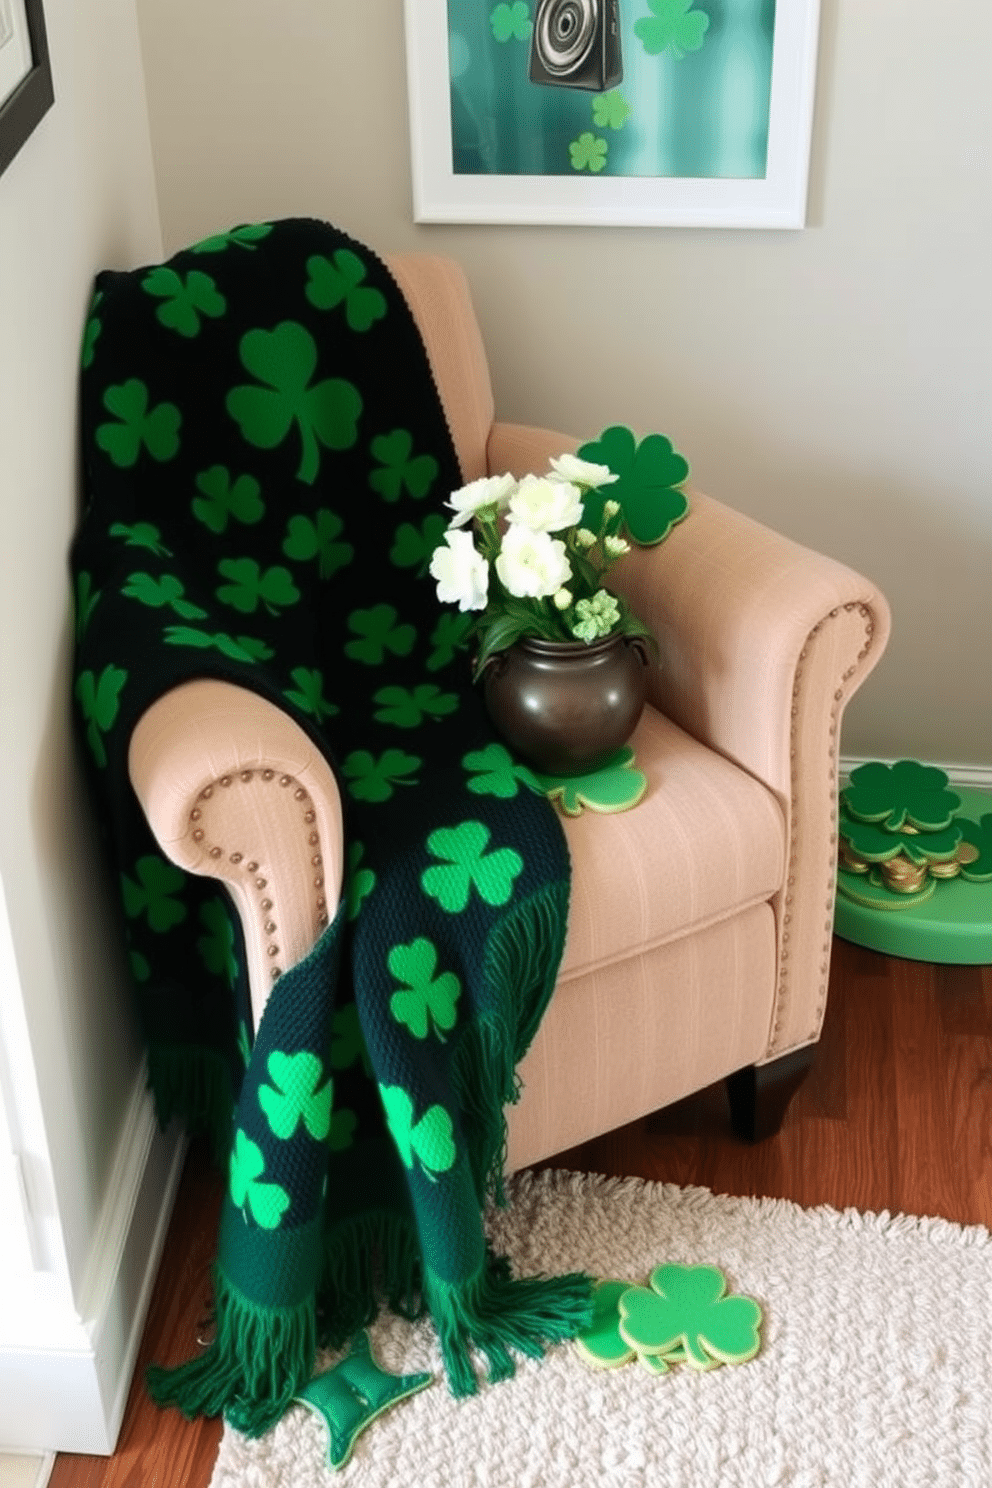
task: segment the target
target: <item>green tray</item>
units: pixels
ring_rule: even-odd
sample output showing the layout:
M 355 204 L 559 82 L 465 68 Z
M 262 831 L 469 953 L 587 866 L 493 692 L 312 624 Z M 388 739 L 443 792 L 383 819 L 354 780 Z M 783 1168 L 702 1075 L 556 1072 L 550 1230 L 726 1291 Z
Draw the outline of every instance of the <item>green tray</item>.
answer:
M 841 938 L 880 952 L 909 959 L 951 964 L 992 964 L 992 882 L 971 883 L 959 878 L 935 882 L 922 891 L 922 895 L 902 898 L 886 893 L 884 902 L 896 901 L 894 908 L 871 908 L 855 903 L 838 891 L 835 914 L 835 931 Z M 992 810 L 992 792 L 952 786 L 961 799 L 959 814 L 977 820 Z M 840 874 L 858 890 L 858 876 Z

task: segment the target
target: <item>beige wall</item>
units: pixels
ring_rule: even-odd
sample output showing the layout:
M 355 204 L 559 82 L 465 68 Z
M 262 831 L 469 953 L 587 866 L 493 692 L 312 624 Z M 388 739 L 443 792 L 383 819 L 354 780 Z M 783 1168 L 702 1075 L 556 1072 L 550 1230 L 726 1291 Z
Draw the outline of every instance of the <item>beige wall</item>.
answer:
M 992 148 L 992 8 L 983 0 L 954 0 L 935 11 L 930 0 L 823 0 L 809 226 L 801 233 L 414 226 L 411 215 L 402 7 L 397 0 L 138 0 L 163 231 L 168 249 L 231 222 L 294 213 L 327 216 L 380 249 L 438 249 L 459 256 L 469 273 L 491 356 L 499 413 L 592 435 L 612 420 L 670 433 L 691 459 L 696 484 L 799 538 L 860 567 L 883 585 L 894 605 L 895 633 L 888 656 L 848 714 L 843 746 L 848 754 L 912 755 L 948 763 L 992 764 L 992 602 Z

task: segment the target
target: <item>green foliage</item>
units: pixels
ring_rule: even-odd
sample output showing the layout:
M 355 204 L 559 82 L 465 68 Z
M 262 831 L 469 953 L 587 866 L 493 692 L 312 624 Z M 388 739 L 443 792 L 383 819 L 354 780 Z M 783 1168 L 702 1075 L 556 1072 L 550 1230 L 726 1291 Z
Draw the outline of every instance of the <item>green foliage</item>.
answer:
M 416 641 L 416 630 L 412 624 L 396 624 L 399 615 L 393 606 L 383 603 L 366 610 L 355 610 L 347 618 L 348 629 L 361 638 L 344 644 L 344 653 L 352 659 L 370 665 L 377 665 L 385 661 L 387 651 L 398 656 L 408 656 Z
M 222 534 L 227 529 L 229 517 L 246 525 L 252 525 L 261 520 L 265 510 L 258 481 L 249 474 L 242 475 L 232 482 L 229 470 L 224 465 L 215 465 L 197 475 L 195 483 L 202 495 L 192 499 L 192 509 L 194 516 L 216 534 Z
M 426 575 L 434 549 L 443 541 L 446 523 L 443 517 L 435 513 L 425 517 L 419 528 L 410 523 L 402 523 L 396 530 L 393 546 L 389 554 L 390 563 L 399 568 L 417 568 L 419 578 Z
M 634 1287 L 619 1298 L 620 1337 L 643 1355 L 669 1356 L 684 1349 L 685 1360 L 694 1368 L 706 1371 L 723 1363 L 742 1363 L 756 1355 L 760 1347 L 761 1309 L 752 1298 L 726 1295 L 726 1279 L 716 1267 L 708 1266 L 661 1265 L 652 1272 L 649 1288 Z
M 529 6 L 524 0 L 502 0 L 494 8 L 490 15 L 490 26 L 495 40 L 502 44 L 513 40 L 528 41 L 533 29 Z
M 600 1368 L 614 1368 L 632 1361 L 636 1356 L 636 1350 L 621 1337 L 620 1328 L 619 1299 L 634 1285 L 629 1280 L 605 1279 L 597 1282 L 593 1292 L 593 1315 L 589 1327 L 576 1337 L 576 1345 L 582 1355 L 591 1363 Z
M 650 434 L 638 444 L 631 430 L 622 426 L 613 426 L 602 433 L 597 441 L 583 445 L 578 452 L 580 458 L 607 465 L 620 478 L 612 485 L 588 492 L 584 505 L 584 525 L 597 532 L 603 520 L 604 502 L 611 498 L 621 504 L 621 520 L 633 541 L 641 545 L 654 545 L 666 538 L 673 527 L 688 514 L 688 501 L 684 493 L 676 489 L 689 475 L 689 465 L 664 435 Z
M 149 607 L 156 608 L 169 607 L 183 619 L 203 619 L 208 612 L 184 598 L 184 585 L 176 576 L 167 574 L 156 578 L 144 572 L 135 572 L 130 575 L 121 591 L 124 596 L 134 599 Z
M 200 317 L 219 318 L 226 312 L 226 299 L 218 291 L 215 282 L 210 276 L 195 270 L 188 273 L 185 280 L 174 270 L 166 266 L 159 266 L 152 269 L 143 281 L 142 288 L 146 293 L 163 301 L 155 315 L 162 325 L 189 339 L 198 335 L 201 327 Z
M 648 55 L 657 55 L 669 49 L 675 58 L 680 60 L 688 53 L 701 49 L 710 21 L 706 12 L 691 9 L 694 0 L 646 0 L 653 16 L 638 19 L 634 25 L 634 31 Z
M 632 112 L 631 105 L 623 94 L 616 88 L 605 93 L 593 95 L 592 102 L 593 119 L 596 127 L 617 130 L 623 128 Z
M 159 856 L 153 854 L 141 857 L 135 864 L 135 879 L 121 874 L 123 906 L 128 918 L 146 917 L 150 930 L 160 934 L 164 933 L 187 918 L 187 909 L 182 900 L 174 897 L 185 888 L 185 875 L 176 867 Z
M 411 690 L 398 686 L 388 686 L 376 692 L 373 699 L 379 706 L 373 715 L 378 721 L 403 728 L 418 728 L 427 716 L 437 720 L 456 711 L 459 705 L 458 695 L 454 693 L 442 693 L 436 684 L 422 684 Z
M 279 1184 L 258 1182 L 265 1170 L 265 1160 L 260 1148 L 239 1128 L 236 1133 L 229 1169 L 229 1190 L 233 1204 L 247 1216 L 248 1211 L 261 1229 L 272 1230 L 278 1228 L 282 1218 L 290 1203 L 290 1196 Z
M 192 247 L 191 251 L 198 254 L 211 254 L 225 251 L 229 247 L 235 247 L 254 252 L 257 244 L 272 232 L 272 224 L 244 224 L 223 234 L 213 235 L 201 241 Z
M 274 1135 L 282 1141 L 292 1138 L 301 1122 L 314 1140 L 323 1141 L 330 1133 L 333 1080 L 327 1079 L 325 1084 L 323 1063 L 316 1054 L 306 1051 L 289 1054 L 276 1050 L 270 1054 L 267 1063 L 267 1072 L 272 1084 L 261 1084 L 258 1093 L 259 1102 Z
M 163 463 L 172 459 L 180 448 L 179 431 L 182 420 L 179 409 L 173 403 L 163 402 L 149 409 L 149 390 L 143 381 L 133 378 L 122 384 L 108 387 L 103 398 L 104 406 L 119 422 L 98 424 L 94 436 L 97 444 L 118 468 L 128 468 L 136 464 L 143 446 L 155 461 Z
M 98 767 L 106 768 L 107 757 L 102 737 L 113 726 L 119 711 L 120 694 L 128 676 L 127 670 L 108 665 L 101 672 L 98 679 L 90 669 L 80 673 L 75 684 L 75 695 L 87 724 L 86 736 Z
M 460 913 L 466 908 L 473 887 L 485 903 L 495 906 L 505 905 L 512 898 L 515 880 L 523 870 L 523 860 L 513 848 L 503 848 L 487 852 L 491 834 L 483 822 L 467 821 L 455 827 L 437 829 L 427 838 L 427 850 L 431 856 L 439 859 L 443 865 L 428 867 L 421 876 L 422 890 L 448 913 Z
M 163 633 L 164 644 L 179 646 L 187 646 L 197 649 L 215 649 L 230 659 L 253 664 L 260 660 L 268 659 L 273 653 L 266 643 L 251 637 L 241 636 L 234 638 L 223 632 L 209 633 L 190 626 L 168 626 Z
M 354 559 L 354 549 L 352 543 L 335 541 L 343 530 L 343 523 L 336 513 L 326 508 L 321 508 L 315 514 L 315 520 L 305 515 L 297 515 L 290 518 L 282 548 L 284 555 L 299 562 L 318 558 L 318 572 L 321 579 L 327 579 Z
M 329 378 L 312 385 L 318 358 L 316 342 L 304 326 L 286 320 L 271 331 L 257 329 L 246 332 L 240 343 L 241 362 L 259 385 L 240 385 L 227 394 L 226 407 L 248 443 L 266 450 L 282 444 L 295 424 L 301 437 L 302 455 L 296 478 L 312 485 L 320 468 L 321 446 L 334 450 L 350 449 L 357 441 L 357 421 L 363 406 L 358 390 L 348 380 Z
M 391 976 L 404 985 L 404 989 L 393 994 L 390 1001 L 390 1010 L 393 1017 L 407 1028 L 414 1037 L 421 1040 L 426 1038 L 431 1027 L 440 1039 L 456 1025 L 457 1004 L 461 991 L 460 979 L 452 972 L 445 972 L 436 977 L 437 963 L 437 949 L 430 940 L 419 936 L 412 943 L 393 946 L 386 959 Z
M 235 987 L 239 969 L 235 951 L 235 935 L 230 916 L 223 901 L 218 897 L 201 906 L 199 918 L 206 932 L 195 943 L 204 963 L 210 973 L 224 976 L 231 988 Z
M 370 752 L 364 750 L 354 751 L 347 756 L 342 765 L 342 772 L 349 781 L 349 792 L 355 799 L 378 803 L 391 799 L 396 785 L 412 785 L 418 782 L 406 778 L 422 766 L 422 758 L 406 754 L 398 749 L 386 749 L 377 760 Z
M 121 523 L 113 523 L 109 529 L 109 535 L 113 537 L 124 537 L 125 545 L 145 548 L 160 557 L 172 557 L 172 552 L 161 541 L 160 529 L 149 523 L 140 522 L 131 526 Z
M 323 695 L 324 677 L 320 670 L 301 667 L 293 670 L 290 675 L 298 690 L 285 690 L 284 695 L 300 709 L 320 721 L 338 714 L 340 710 L 337 705 L 326 700 Z
M 470 752 L 463 757 L 462 766 L 471 775 L 466 784 L 467 790 L 478 795 L 490 795 L 503 799 L 512 799 L 517 795 L 521 784 L 539 793 L 542 789 L 541 783 L 536 775 L 526 766 L 516 761 L 504 745 L 494 742 L 481 751 Z
M 378 289 L 363 284 L 368 271 L 361 259 L 351 250 L 342 248 L 336 251 L 332 262 L 321 256 L 313 256 L 306 261 L 309 277 L 305 292 L 307 299 L 319 310 L 330 310 L 344 304 L 347 324 L 354 332 L 363 333 L 388 313 L 385 298 Z
M 277 615 L 280 609 L 297 603 L 301 596 L 288 569 L 277 565 L 262 571 L 255 558 L 223 559 L 218 564 L 218 573 L 232 582 L 218 587 L 216 593 L 220 601 L 244 613 L 254 613 L 261 603 L 271 615 Z
M 608 152 L 608 141 L 585 130 L 576 140 L 570 143 L 569 148 L 572 169 L 578 172 L 587 169 L 594 174 L 600 173 L 606 167 Z
M 900 832 L 906 825 L 928 833 L 948 826 L 954 813 L 961 805 L 960 797 L 948 789 L 948 775 L 938 768 L 925 766 L 913 760 L 902 760 L 890 766 L 872 761 L 851 771 L 850 781 L 841 798 L 850 815 L 864 822 L 877 823 L 888 832 Z
M 439 471 L 438 461 L 430 454 L 413 455 L 413 438 L 409 431 L 397 428 L 389 434 L 375 437 L 370 444 L 371 454 L 382 466 L 369 474 L 369 485 L 389 503 L 397 502 L 405 489 L 414 499 L 421 499 L 427 495 Z
M 444 1107 L 439 1104 L 432 1105 L 414 1122 L 414 1103 L 407 1091 L 399 1086 L 380 1086 L 380 1092 L 389 1127 L 403 1163 L 407 1169 L 413 1170 L 415 1161 L 419 1162 L 427 1177 L 433 1181 L 434 1175 L 450 1170 L 454 1165 L 457 1155 L 451 1119 Z

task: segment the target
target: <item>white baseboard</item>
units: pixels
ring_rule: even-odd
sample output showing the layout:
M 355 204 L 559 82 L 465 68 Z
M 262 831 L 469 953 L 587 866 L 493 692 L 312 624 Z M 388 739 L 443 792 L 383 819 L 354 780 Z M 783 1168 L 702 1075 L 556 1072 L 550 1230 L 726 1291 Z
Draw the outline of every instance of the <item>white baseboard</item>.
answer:
M 948 775 L 950 784 L 961 788 L 985 790 L 992 792 L 992 765 L 985 766 L 954 764 L 930 761 L 921 761 L 921 763 L 934 764 Z M 843 782 L 847 781 L 852 770 L 861 765 L 869 762 L 869 757 L 842 756 L 840 760 L 840 775 Z M 895 760 L 883 759 L 881 763 L 892 764 Z

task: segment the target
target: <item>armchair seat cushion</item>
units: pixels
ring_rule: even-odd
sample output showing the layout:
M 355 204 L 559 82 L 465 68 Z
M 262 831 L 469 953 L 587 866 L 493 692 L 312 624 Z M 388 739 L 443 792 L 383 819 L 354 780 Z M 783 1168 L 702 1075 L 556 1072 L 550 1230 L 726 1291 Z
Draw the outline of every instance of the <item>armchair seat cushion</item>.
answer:
M 703 929 L 771 899 L 783 886 L 787 833 L 782 808 L 768 788 L 715 751 L 703 746 L 648 704 L 633 738 L 637 766 L 648 778 L 648 792 L 634 810 L 610 815 L 587 811 L 564 820 L 572 861 L 572 888 L 568 935 L 559 984 L 630 958 L 633 950 L 648 950 Z

